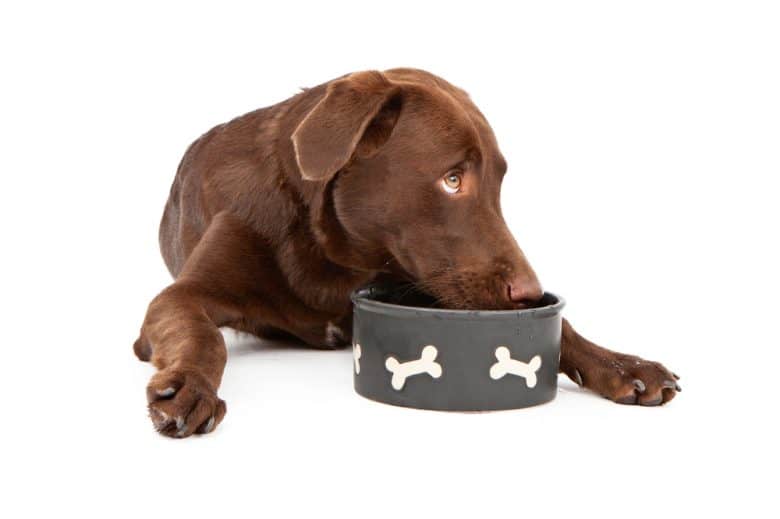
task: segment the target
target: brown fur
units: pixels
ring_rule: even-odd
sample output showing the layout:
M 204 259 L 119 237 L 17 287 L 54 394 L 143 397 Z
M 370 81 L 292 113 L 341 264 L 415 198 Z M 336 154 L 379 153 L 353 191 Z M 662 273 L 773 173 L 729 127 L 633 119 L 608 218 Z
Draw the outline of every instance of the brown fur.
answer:
M 226 348 L 218 327 L 227 326 L 264 337 L 293 336 L 319 349 L 337 347 L 349 343 L 352 290 L 380 277 L 416 282 L 449 307 L 495 309 L 531 304 L 542 295 L 538 280 L 504 223 L 499 204 L 500 184 L 507 167 L 490 126 L 465 92 L 422 70 L 399 69 L 355 73 L 307 90 L 282 103 L 241 116 L 204 134 L 184 153 L 160 226 L 160 244 L 165 262 L 176 281 L 152 300 L 135 347 L 136 355 L 160 368 L 147 387 L 151 420 L 162 434 L 181 437 L 212 430 L 223 418 L 226 407 L 217 394 L 226 359 Z M 656 405 L 675 396 L 675 377 L 659 364 L 605 350 L 581 337 L 564 321 L 560 370 L 577 382 L 617 402 Z M 443 179 L 452 173 L 461 178 L 460 191 L 452 195 L 443 188 Z

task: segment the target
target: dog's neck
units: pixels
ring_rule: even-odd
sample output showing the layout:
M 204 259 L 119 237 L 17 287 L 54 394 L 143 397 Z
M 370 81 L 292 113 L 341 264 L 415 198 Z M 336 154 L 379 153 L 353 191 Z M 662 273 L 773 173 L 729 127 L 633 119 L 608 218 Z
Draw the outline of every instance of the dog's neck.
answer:
M 308 306 L 318 310 L 340 314 L 350 311 L 350 294 L 376 277 L 377 271 L 350 268 L 333 261 L 328 255 L 326 250 L 319 244 L 308 226 L 298 226 L 277 250 L 277 265 L 287 280 L 289 288 Z

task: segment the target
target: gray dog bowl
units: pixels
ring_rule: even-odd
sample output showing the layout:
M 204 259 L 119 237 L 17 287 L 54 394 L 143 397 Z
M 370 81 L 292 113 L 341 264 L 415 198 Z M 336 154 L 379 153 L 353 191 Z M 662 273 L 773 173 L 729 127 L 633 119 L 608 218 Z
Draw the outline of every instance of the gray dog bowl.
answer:
M 550 401 L 556 396 L 560 346 L 563 299 L 547 292 L 537 307 L 522 310 L 482 311 L 437 309 L 431 297 L 402 287 L 372 286 L 354 292 L 353 369 L 355 390 L 364 397 L 393 405 L 426 409 L 462 411 L 492 410 L 522 408 Z

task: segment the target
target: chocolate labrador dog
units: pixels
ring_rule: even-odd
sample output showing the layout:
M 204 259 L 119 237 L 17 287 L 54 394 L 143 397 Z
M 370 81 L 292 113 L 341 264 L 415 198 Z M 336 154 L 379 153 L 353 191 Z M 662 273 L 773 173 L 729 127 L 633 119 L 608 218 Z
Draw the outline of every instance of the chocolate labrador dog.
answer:
M 134 349 L 137 356 L 159 368 L 147 387 L 150 417 L 158 432 L 179 438 L 212 431 L 224 417 L 227 406 L 217 395 L 226 360 L 226 346 L 218 327 L 226 326 L 262 337 L 292 337 L 316 348 L 335 348 L 350 344 L 351 291 L 380 277 L 415 283 L 451 308 L 507 309 L 531 305 L 543 295 L 540 283 L 504 222 L 499 204 L 500 186 L 507 167 L 490 126 L 466 92 L 429 73 L 413 69 L 356 72 L 302 92 L 284 102 L 243 115 L 204 134 L 189 147 L 180 163 L 162 219 L 159 238 L 163 257 L 175 281 L 151 302 Z M 564 319 L 560 370 L 577 383 L 619 403 L 654 406 L 670 401 L 680 389 L 675 375 L 658 363 L 604 349 L 583 338 Z

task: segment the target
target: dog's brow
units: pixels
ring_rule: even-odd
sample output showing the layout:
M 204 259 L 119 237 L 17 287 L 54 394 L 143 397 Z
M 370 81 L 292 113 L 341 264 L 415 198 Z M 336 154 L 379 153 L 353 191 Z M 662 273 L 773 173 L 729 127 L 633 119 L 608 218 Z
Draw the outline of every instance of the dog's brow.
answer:
M 506 160 L 503 156 L 499 155 L 498 154 L 497 161 L 497 168 L 501 176 L 502 176 L 507 172 L 508 168 L 508 164 Z

